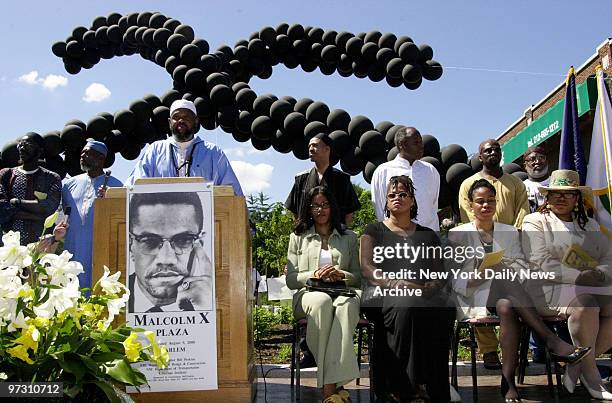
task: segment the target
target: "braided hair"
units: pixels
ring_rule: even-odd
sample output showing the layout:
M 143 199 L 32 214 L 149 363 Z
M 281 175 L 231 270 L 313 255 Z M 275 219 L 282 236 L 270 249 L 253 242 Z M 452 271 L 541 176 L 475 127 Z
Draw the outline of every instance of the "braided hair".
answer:
M 415 196 L 415 188 L 413 182 L 409 176 L 403 175 L 394 176 L 389 179 L 389 183 L 387 189 L 387 194 L 395 187 L 401 184 L 405 187 L 407 192 L 413 200 L 413 203 L 410 209 L 410 218 L 412 219 L 416 218 L 418 211 L 418 207 L 417 202 Z M 390 212 L 387 206 L 387 200 L 385 200 L 384 213 L 386 217 L 390 217 Z

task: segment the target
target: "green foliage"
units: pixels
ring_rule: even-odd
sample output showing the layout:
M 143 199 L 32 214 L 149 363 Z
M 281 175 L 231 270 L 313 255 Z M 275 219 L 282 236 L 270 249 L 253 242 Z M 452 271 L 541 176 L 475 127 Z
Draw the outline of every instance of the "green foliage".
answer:
M 289 236 L 293 228 L 293 215 L 285 209 L 282 203 L 267 204 L 267 196 L 260 193 L 259 197 L 250 196 L 247 201 L 250 214 L 251 224 L 256 228 L 252 240 L 253 266 L 257 268 L 261 273 L 269 277 L 276 276 L 284 272 L 288 246 Z
M 285 344 L 282 344 L 278 353 L 274 360 L 275 362 L 279 364 L 284 363 L 289 363 L 291 360 L 291 344 L 283 343 Z
M 353 219 L 352 228 L 359 236 L 363 235 L 366 226 L 377 221 L 373 205 L 371 201 L 371 192 L 354 183 L 353 187 L 361 204 L 361 208 L 353 214 Z
M 254 336 L 256 341 L 269 336 L 273 327 L 280 323 L 280 318 L 272 312 L 265 307 L 254 307 L 253 312 L 253 316 Z
M 279 313 L 277 313 L 277 314 L 279 318 L 279 323 L 282 324 L 293 324 L 294 321 L 292 306 L 282 305 Z

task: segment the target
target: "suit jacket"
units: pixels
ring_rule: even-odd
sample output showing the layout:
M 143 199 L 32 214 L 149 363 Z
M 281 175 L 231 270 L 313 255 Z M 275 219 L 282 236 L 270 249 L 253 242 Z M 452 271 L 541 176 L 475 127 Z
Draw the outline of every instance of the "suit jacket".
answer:
M 458 279 L 453 277 L 453 289 L 456 295 L 459 316 L 472 318 L 488 316 L 486 306 L 492 280 L 488 280 L 475 287 L 468 287 L 468 279 Z M 513 262 L 508 265 L 509 268 L 519 269 L 519 263 L 524 257 L 521 247 L 520 236 L 518 231 L 514 226 L 501 223 L 495 221 L 493 233 L 493 252 L 501 250 L 504 250 L 504 259 Z M 469 246 L 476 247 L 481 246 L 480 238 L 474 223 L 470 222 L 451 229 L 448 234 L 449 241 L 455 246 Z M 480 262 L 478 259 L 474 258 L 465 261 L 462 266 L 462 271 L 472 272 Z

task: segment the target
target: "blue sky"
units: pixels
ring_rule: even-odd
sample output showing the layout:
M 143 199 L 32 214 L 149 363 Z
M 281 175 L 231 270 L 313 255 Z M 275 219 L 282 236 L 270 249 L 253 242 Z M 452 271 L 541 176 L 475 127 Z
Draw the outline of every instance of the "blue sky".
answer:
M 375 30 L 413 37 L 417 44 L 427 43 L 434 48 L 434 58 L 446 68 L 438 81 L 425 81 L 416 92 L 352 77 L 325 76 L 318 72 L 309 73 L 276 65 L 271 79 L 254 78 L 250 85 L 259 94 L 291 95 L 296 98 L 307 97 L 324 102 L 332 109 L 341 107 L 353 115 L 366 115 L 375 123 L 385 120 L 417 127 L 422 133 L 435 135 L 442 145 L 458 142 L 471 154 L 481 140 L 498 135 L 521 115 L 529 105 L 538 101 L 564 79 L 570 65 L 579 66 L 594 53 L 597 46 L 610 35 L 610 1 L 440 1 L 436 2 L 412 1 L 205 1 L 109 1 L 82 1 L 10 2 L 3 5 L 3 22 L 0 26 L 0 116 L 3 122 L 0 137 L 1 146 L 30 131 L 42 133 L 61 129 L 66 121 L 76 118 L 86 121 L 101 111 L 115 113 L 149 92 L 160 95 L 172 87 L 171 77 L 163 69 L 137 55 L 104 60 L 93 68 L 72 76 L 64 71 L 61 61 L 50 52 L 51 44 L 67 37 L 77 25 L 89 26 L 96 16 L 119 12 L 158 11 L 193 27 L 197 37 L 206 39 L 213 50 L 223 44 L 231 45 L 266 26 L 287 22 L 355 33 Z M 296 160 L 292 154 L 280 154 L 271 149 L 258 153 L 245 143 L 237 143 L 226 132 L 201 130 L 198 135 L 221 146 L 239 168 L 239 175 L 247 192 L 264 191 L 274 201 L 283 201 L 291 187 L 294 174 L 310 167 L 310 162 Z M 118 157 L 112 168 L 114 175 L 124 181 L 135 163 Z M 85 90 L 93 84 L 101 84 L 110 92 L 95 91 L 87 98 Z M 497 70 L 538 73 L 534 74 L 491 72 L 482 70 Z M 352 179 L 362 185 L 367 185 L 359 174 Z

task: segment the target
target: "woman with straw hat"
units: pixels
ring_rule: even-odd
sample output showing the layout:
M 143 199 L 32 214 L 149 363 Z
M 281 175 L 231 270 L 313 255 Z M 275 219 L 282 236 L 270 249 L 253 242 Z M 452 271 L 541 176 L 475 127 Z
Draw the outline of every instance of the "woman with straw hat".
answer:
M 545 199 L 545 204 L 534 213 L 527 215 L 523 222 L 523 248 L 526 256 L 540 271 L 548 273 L 547 280 L 529 280 L 527 286 L 535 301 L 539 312 L 544 315 L 559 315 L 567 317 L 569 330 L 575 345 L 593 347 L 595 354 L 587 355 L 580 363 L 567 366 L 563 382 L 568 391 L 572 394 L 578 378 L 593 398 L 612 401 L 612 394 L 605 388 L 596 366 L 595 357 L 612 348 L 612 247 L 610 239 L 600 231 L 600 226 L 586 215 L 585 203 L 591 196 L 591 188 L 579 185 L 578 173 L 571 170 L 552 171 L 549 186 L 539 188 Z

